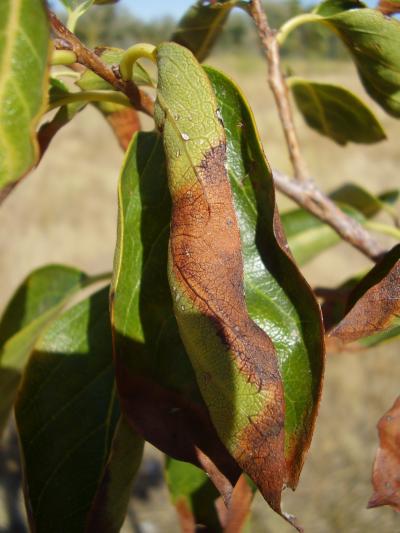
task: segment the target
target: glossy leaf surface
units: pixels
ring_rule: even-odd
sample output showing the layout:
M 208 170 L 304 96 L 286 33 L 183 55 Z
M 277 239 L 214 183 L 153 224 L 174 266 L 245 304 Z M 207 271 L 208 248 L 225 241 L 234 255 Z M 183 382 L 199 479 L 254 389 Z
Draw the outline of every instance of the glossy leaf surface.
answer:
M 231 9 L 241 2 L 238 0 L 222 0 L 213 3 L 199 0 L 191 6 L 179 22 L 178 26 L 171 37 L 171 40 L 189 49 L 199 61 L 203 61 L 209 54 L 216 40 L 223 29 Z
M 96 493 L 108 457 L 119 412 L 115 389 L 111 337 L 108 309 L 108 287 L 89 297 L 68 310 L 51 324 L 36 342 L 21 386 L 15 410 L 18 431 L 21 445 L 29 520 L 32 530 L 49 533 L 84 531 L 88 512 Z
M 298 108 L 308 125 L 323 135 L 330 138 L 341 145 L 345 145 L 349 142 L 370 144 L 378 142 L 386 138 L 385 132 L 375 116 L 363 101 L 346 89 L 336 85 L 314 82 L 296 77 L 289 79 L 289 85 Z
M 155 123 L 162 133 L 167 163 L 169 191 L 172 199 L 172 209 L 168 259 L 168 275 L 179 332 L 195 372 L 198 385 L 218 434 L 226 448 L 239 465 L 255 482 L 270 505 L 279 513 L 281 491 L 286 477 L 284 453 L 284 410 L 283 387 L 274 346 L 268 336 L 249 316 L 244 294 L 243 265 L 240 234 L 226 164 L 226 137 L 216 100 L 208 78 L 190 51 L 174 43 L 166 43 L 157 47 L 158 87 L 155 108 Z M 193 120 L 194 113 L 201 119 Z
M 0 190 L 8 186 L 8 190 L 35 165 L 39 154 L 38 146 L 35 134 L 35 128 L 46 106 L 47 79 L 50 30 L 46 14 L 45 3 L 41 0 L 1 0 L 0 5 L 0 171 Z
M 227 165 L 241 234 L 246 300 L 250 316 L 270 337 L 276 349 L 284 385 L 286 409 L 285 420 L 286 442 L 286 458 L 288 466 L 288 479 L 290 487 L 296 485 L 306 451 L 310 442 L 320 392 L 324 362 L 320 312 L 311 291 L 288 254 L 276 207 L 271 171 L 265 159 L 252 114 L 243 96 L 233 82 L 215 69 L 206 68 L 216 96 L 227 136 Z
M 197 386 L 194 373 L 180 338 L 172 307 L 172 302 L 167 277 L 167 254 L 171 205 L 168 191 L 165 159 L 161 139 L 156 133 L 140 133 L 135 136 L 126 156 L 120 179 L 119 192 L 119 226 L 112 293 L 112 318 L 117 381 L 122 408 L 128 420 L 145 438 L 170 456 L 202 466 L 210 475 L 219 490 L 227 501 L 240 472 L 238 468 L 221 444 L 213 427 Z
M 14 402 L 23 371 L 35 343 L 39 336 L 49 324 L 61 311 L 63 307 L 70 298 L 90 282 L 90 278 L 81 271 L 63 266 L 53 265 L 38 269 L 30 274 L 18 289 L 5 310 L 0 323 L 0 388 L 1 392 L 0 407 L 0 432 L 3 430 Z

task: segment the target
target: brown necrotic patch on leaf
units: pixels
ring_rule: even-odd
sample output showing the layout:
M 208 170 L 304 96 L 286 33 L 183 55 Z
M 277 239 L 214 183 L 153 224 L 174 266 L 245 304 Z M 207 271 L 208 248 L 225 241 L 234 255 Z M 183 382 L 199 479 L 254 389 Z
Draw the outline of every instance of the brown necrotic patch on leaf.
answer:
M 270 505 L 279 513 L 282 487 L 286 476 L 284 454 L 284 405 L 283 388 L 274 347 L 268 336 L 249 317 L 245 300 L 243 278 L 243 264 L 240 235 L 225 165 L 225 143 L 207 151 L 196 171 L 196 179 L 179 190 L 173 190 L 173 207 L 170 238 L 171 282 L 176 314 L 182 338 L 197 374 L 199 385 L 218 433 L 240 466 L 255 482 Z M 249 394 L 256 394 L 254 415 L 249 399 L 244 397 L 231 400 L 230 408 L 247 412 L 246 422 L 236 429 L 232 441 L 227 442 L 229 419 L 220 416 L 220 408 L 215 402 L 224 403 L 224 387 L 231 389 L 230 394 L 235 395 L 236 379 L 247 382 Z M 232 374 L 220 371 L 214 365 L 229 360 Z M 191 326 L 192 316 L 200 317 L 200 322 Z M 212 341 L 215 336 L 220 342 Z
M 374 492 L 368 503 L 368 508 L 378 507 L 384 505 L 389 505 L 400 512 L 400 397 L 398 397 L 390 410 L 386 412 L 380 420 L 377 427 L 378 431 L 380 444 L 374 461 L 372 479 Z
M 389 326 L 395 317 L 400 315 L 400 245 L 397 245 L 389 252 L 383 258 L 354 289 L 349 298 L 350 309 L 343 319 L 329 334 L 328 339 L 330 347 L 336 348 L 385 329 Z

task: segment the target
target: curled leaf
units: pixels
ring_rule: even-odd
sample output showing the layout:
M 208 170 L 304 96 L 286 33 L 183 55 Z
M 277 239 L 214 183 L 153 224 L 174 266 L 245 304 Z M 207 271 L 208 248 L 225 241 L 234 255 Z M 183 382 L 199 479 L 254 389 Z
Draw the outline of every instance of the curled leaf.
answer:
M 245 300 L 243 274 L 243 262 L 239 229 L 226 168 L 226 141 L 224 129 L 219 118 L 216 100 L 206 75 L 188 50 L 176 44 L 162 44 L 157 48 L 158 86 L 155 114 L 157 127 L 163 131 L 172 205 L 172 214 L 168 261 L 169 279 L 179 331 L 195 371 L 198 384 L 217 432 L 225 446 L 241 467 L 255 482 L 272 508 L 279 512 L 281 493 L 286 475 L 284 452 L 284 408 L 283 387 L 274 346 L 264 331 L 253 322 L 248 313 Z M 194 112 L 202 117 L 201 124 L 191 118 Z M 176 95 L 176 87 L 187 88 Z M 196 90 L 189 89 L 194 78 Z
M 368 508 L 378 507 L 384 505 L 389 505 L 400 512 L 400 397 L 398 397 L 392 407 L 383 415 L 378 424 L 379 444 L 373 467 L 372 480 L 374 492 L 368 503 Z
M 161 140 L 156 133 L 137 133 L 128 150 L 122 170 L 119 187 L 119 225 L 111 303 L 117 385 L 123 411 L 128 421 L 147 440 L 171 457 L 203 467 L 227 502 L 240 473 L 239 469 L 219 440 L 197 386 L 194 374 L 181 340 L 173 313 L 166 268 L 170 215 L 170 198 L 168 192 L 164 153 Z
M 272 173 L 264 154 L 252 113 L 244 97 L 234 82 L 217 70 L 205 67 L 214 90 L 227 137 L 227 167 L 239 223 L 242 246 L 246 303 L 250 316 L 270 337 L 276 350 L 285 393 L 285 455 L 287 467 L 287 483 L 292 489 L 296 487 L 306 452 L 310 444 L 321 391 L 324 362 L 324 352 L 321 315 L 315 297 L 294 262 L 287 245 L 276 206 Z
M 349 299 L 349 310 L 343 319 L 328 333 L 329 343 L 333 346 L 338 346 L 349 343 L 387 329 L 400 316 L 400 244 L 388 252 L 383 258 L 359 283 L 352 292 Z

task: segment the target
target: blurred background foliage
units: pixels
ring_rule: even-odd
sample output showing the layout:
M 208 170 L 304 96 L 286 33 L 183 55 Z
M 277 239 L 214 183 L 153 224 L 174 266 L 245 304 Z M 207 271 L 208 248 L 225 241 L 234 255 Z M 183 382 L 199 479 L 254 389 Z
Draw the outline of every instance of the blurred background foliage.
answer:
M 146 21 L 136 14 L 134 9 L 128 9 L 124 6 L 112 5 L 105 6 L 95 6 L 79 20 L 77 27 L 77 34 L 90 47 L 94 47 L 100 44 L 126 48 L 137 42 L 148 42 L 157 44 L 168 39 L 176 25 L 176 20 L 171 17 L 161 17 L 154 20 Z M 291 35 L 282 51 L 282 57 L 322 57 L 330 59 L 342 59 L 346 57 L 347 53 L 340 41 L 332 32 L 318 25 L 304 25 Z M 261 51 L 257 37 L 251 19 L 239 9 L 235 9 L 230 16 L 222 34 L 218 39 L 215 49 L 215 54 L 226 52 L 239 53 L 248 48 Z M 281 24 L 290 18 L 304 12 L 305 8 L 300 0 L 268 0 L 264 5 L 272 27 L 279 28 Z M 307 10 L 312 6 L 308 5 Z

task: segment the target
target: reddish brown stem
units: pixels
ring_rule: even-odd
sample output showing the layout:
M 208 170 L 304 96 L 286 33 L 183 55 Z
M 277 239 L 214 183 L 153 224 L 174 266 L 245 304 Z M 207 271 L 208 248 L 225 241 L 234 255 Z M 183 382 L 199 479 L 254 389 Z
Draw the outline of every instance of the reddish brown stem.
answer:
M 307 181 L 309 174 L 304 160 L 301 153 L 298 139 L 295 128 L 292 111 L 289 98 L 287 84 L 281 71 L 279 50 L 279 46 L 276 37 L 276 31 L 270 28 L 267 17 L 261 5 L 260 0 L 252 0 L 250 7 L 250 13 L 256 25 L 261 42 L 264 50 L 268 68 L 268 81 L 274 97 L 287 144 L 289 155 L 294 171 L 295 178 L 300 181 Z
M 153 102 L 149 96 L 138 88 L 132 81 L 123 81 L 117 74 L 115 70 L 106 65 L 94 51 L 86 47 L 75 34 L 72 33 L 58 18 L 53 12 L 49 10 L 49 17 L 53 31 L 57 35 L 58 39 L 54 40 L 54 45 L 56 49 L 63 49 L 72 50 L 77 57 L 77 62 L 83 65 L 94 72 L 117 90 L 123 92 L 130 100 L 133 106 L 136 109 L 152 116 L 154 108 Z
M 299 182 L 294 180 L 277 170 L 273 170 L 273 175 L 276 188 L 292 199 L 299 205 L 332 227 L 339 235 L 343 239 L 374 261 L 377 261 L 385 251 L 379 244 L 361 224 L 341 211 L 334 202 L 321 191 L 316 186 L 311 180 L 304 182 Z

